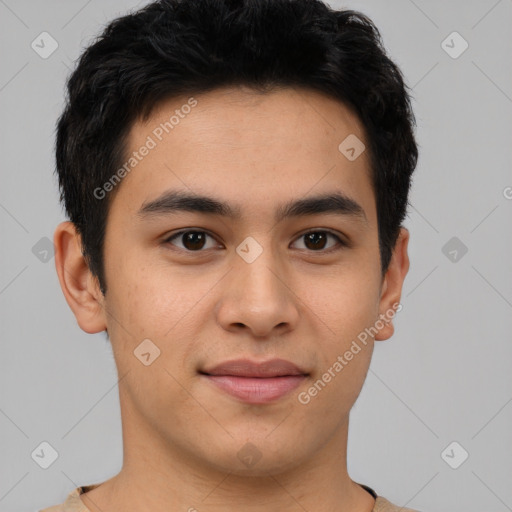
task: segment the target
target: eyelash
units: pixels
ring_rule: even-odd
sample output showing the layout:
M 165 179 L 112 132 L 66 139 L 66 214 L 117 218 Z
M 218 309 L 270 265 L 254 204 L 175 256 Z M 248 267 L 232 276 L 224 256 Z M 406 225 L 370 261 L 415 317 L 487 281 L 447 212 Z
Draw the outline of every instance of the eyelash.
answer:
M 319 230 L 312 230 L 305 232 L 298 236 L 295 240 L 297 240 L 311 233 L 320 233 L 330 235 L 337 240 L 337 245 L 327 249 L 312 250 L 304 249 L 299 250 L 305 250 L 310 253 L 317 254 L 329 254 L 340 250 L 349 247 L 349 244 L 346 242 L 336 234 L 328 230 Z M 186 233 L 198 233 L 205 234 L 216 240 L 214 236 L 207 231 L 196 229 L 188 229 L 186 230 L 182 230 L 172 235 L 164 240 L 164 243 L 174 245 L 170 242 Z M 195 251 L 179 248 L 174 248 L 174 250 L 185 252 L 191 254 L 205 252 L 210 249 L 200 249 Z

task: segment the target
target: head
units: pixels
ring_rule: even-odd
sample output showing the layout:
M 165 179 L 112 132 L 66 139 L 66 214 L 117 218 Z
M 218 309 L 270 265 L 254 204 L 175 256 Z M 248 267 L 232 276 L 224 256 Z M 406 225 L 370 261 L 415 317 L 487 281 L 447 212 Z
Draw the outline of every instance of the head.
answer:
M 277 471 L 303 463 L 345 425 L 366 376 L 375 339 L 389 339 L 408 265 L 408 232 L 403 226 L 411 180 L 418 154 L 413 132 L 414 119 L 402 74 L 383 49 L 378 30 L 365 15 L 352 11 L 336 11 L 317 0 L 165 0 L 113 21 L 96 41 L 85 50 L 69 80 L 66 108 L 58 121 L 56 155 L 61 198 L 70 219 L 55 231 L 57 271 L 65 296 L 83 330 L 91 333 L 108 331 L 120 375 L 127 375 L 120 392 L 122 409 L 133 431 L 150 433 L 185 458 L 236 471 Z M 294 362 L 305 376 L 297 388 L 283 397 L 264 403 L 247 403 L 220 390 L 203 375 L 220 362 L 239 358 L 265 361 L 274 357 Z M 250 441 L 262 454 L 259 464 L 248 469 L 237 454 Z M 144 365 L 140 353 L 151 353 Z M 286 413 L 290 418 L 274 431 Z

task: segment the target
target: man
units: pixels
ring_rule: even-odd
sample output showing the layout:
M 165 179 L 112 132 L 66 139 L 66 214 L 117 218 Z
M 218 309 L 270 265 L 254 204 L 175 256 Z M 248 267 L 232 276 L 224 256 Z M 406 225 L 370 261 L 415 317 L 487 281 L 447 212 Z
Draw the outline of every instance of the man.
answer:
M 58 123 L 56 154 L 61 196 L 70 220 L 59 225 L 55 231 L 56 265 L 61 287 L 81 329 L 89 333 L 107 332 L 118 369 L 124 456 L 122 471 L 108 480 L 74 489 L 63 503 L 44 511 L 252 511 L 375 512 L 401 510 L 366 485 L 351 480 L 346 460 L 349 413 L 360 392 L 370 365 L 374 341 L 390 339 L 409 262 L 407 251 L 409 233 L 403 226 L 410 182 L 418 154 L 413 132 L 414 117 L 401 73 L 385 53 L 377 30 L 366 16 L 353 11 L 337 11 L 316 0 L 163 0 L 112 22 L 97 41 L 85 51 L 69 81 L 67 105 Z

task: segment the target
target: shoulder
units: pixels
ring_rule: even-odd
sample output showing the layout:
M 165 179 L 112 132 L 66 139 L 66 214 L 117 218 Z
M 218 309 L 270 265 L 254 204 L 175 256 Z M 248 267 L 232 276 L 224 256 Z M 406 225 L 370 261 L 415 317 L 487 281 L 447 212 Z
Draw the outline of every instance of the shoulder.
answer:
M 58 504 L 60 505 L 56 505 L 46 508 L 42 509 L 36 512 L 63 512 L 63 504 Z
M 420 512 L 414 509 L 400 507 L 390 502 L 385 498 L 381 496 L 377 496 L 374 507 L 372 512 Z
M 80 499 L 80 495 L 85 492 L 91 490 L 100 485 L 100 483 L 77 487 L 68 494 L 66 499 L 63 503 L 46 508 L 38 510 L 37 512 L 90 512 L 89 510 Z
M 375 498 L 374 506 L 371 512 L 420 512 L 414 509 L 406 508 L 395 505 L 382 496 L 378 496 L 377 492 L 372 488 L 367 485 L 361 483 L 357 483 L 362 487 Z

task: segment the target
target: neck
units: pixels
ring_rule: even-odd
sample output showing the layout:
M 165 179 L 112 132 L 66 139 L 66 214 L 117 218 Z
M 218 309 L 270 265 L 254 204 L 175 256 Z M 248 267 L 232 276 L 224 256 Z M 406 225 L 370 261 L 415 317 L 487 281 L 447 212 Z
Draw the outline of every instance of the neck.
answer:
M 319 512 L 371 512 L 375 501 L 369 493 L 349 478 L 346 465 L 346 452 L 348 433 L 348 417 L 333 437 L 316 451 L 314 457 L 283 468 L 257 471 L 258 464 L 247 475 L 205 464 L 204 459 L 198 460 L 190 453 L 165 440 L 141 422 L 129 421 L 123 422 L 123 441 L 124 457 L 122 470 L 118 474 L 95 489 L 81 496 L 83 503 L 93 512 L 109 510 L 110 512 L 150 510 L 154 512 L 167 512 L 169 508 L 191 512 L 229 512 L 233 511 L 266 512 L 273 510 L 284 512 L 307 510 Z M 130 415 L 122 414 L 125 419 Z

